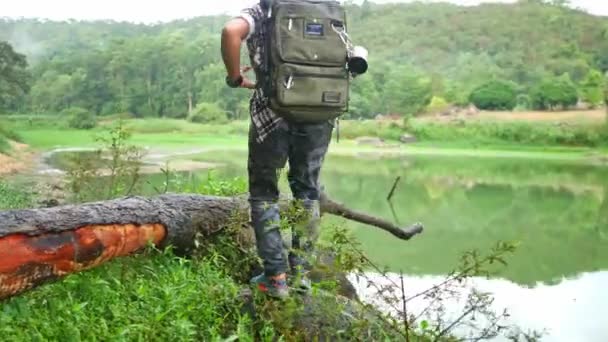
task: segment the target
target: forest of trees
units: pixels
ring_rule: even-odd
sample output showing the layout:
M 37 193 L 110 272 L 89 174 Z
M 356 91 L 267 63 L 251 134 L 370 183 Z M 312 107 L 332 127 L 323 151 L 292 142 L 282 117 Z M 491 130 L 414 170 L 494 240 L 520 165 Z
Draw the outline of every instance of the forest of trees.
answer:
M 552 110 L 570 107 L 581 101 L 591 106 L 602 106 L 608 68 L 608 18 L 594 16 L 562 6 L 560 1 L 548 3 L 538 0 L 523 0 L 515 4 L 486 4 L 474 7 L 463 7 L 444 3 L 424 4 L 420 3 L 379 5 L 366 1 L 361 5 L 348 5 L 350 34 L 357 44 L 366 46 L 370 52 L 370 72 L 353 83 L 350 117 L 369 118 L 381 114 L 415 115 L 430 109 L 437 110 L 450 104 L 465 105 L 471 102 L 483 109 L 529 109 Z M 0 40 L 10 44 L 0 43 L 0 72 L 14 76 L 0 78 L 0 113 L 88 113 L 101 116 L 127 112 L 137 117 L 193 118 L 198 122 L 244 118 L 247 112 L 249 93 L 245 90 L 235 91 L 225 86 L 219 46 L 219 35 L 226 16 L 209 16 L 152 25 L 105 21 L 88 22 L 72 21 L 58 22 L 29 19 L 0 19 Z

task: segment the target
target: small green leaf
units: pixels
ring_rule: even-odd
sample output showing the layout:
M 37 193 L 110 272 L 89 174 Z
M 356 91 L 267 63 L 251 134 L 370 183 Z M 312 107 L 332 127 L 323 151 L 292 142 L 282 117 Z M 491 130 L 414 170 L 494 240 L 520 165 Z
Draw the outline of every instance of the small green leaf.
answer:
M 428 327 L 429 326 L 428 321 L 424 320 L 420 322 L 420 327 L 424 330 L 426 330 Z

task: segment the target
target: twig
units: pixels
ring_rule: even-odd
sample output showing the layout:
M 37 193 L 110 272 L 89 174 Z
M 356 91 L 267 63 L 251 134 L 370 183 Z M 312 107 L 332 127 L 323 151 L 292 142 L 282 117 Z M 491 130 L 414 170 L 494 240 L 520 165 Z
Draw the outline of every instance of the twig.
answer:
M 132 193 L 136 185 L 139 180 L 140 176 L 139 170 L 138 170 L 134 173 L 132 181 L 128 190 L 125 195 L 126 196 L 131 196 Z
M 395 180 L 391 189 L 387 197 L 387 201 L 391 201 L 392 198 L 399 182 L 401 178 L 399 175 Z
M 449 283 L 457 279 L 466 278 L 468 273 L 474 270 L 480 266 L 484 264 L 491 259 L 487 256 L 478 261 L 473 265 L 466 268 L 456 273 L 456 272 L 451 274 L 442 282 L 409 298 L 407 300 L 409 301 L 419 297 L 425 295 L 430 292 L 436 290 Z
M 407 308 L 406 300 L 405 295 L 405 289 L 404 284 L 403 273 L 401 270 L 400 274 L 401 288 L 403 307 L 404 322 L 406 342 L 410 342 L 409 335 L 409 330 L 410 330 L 409 326 Z
M 158 194 L 160 194 L 158 195 L 162 194 L 167 192 L 163 192 L 159 189 L 152 183 L 150 181 L 146 181 L 147 184 L 151 186 L 152 186 L 153 190 Z
M 458 324 L 465 317 L 469 315 L 469 314 L 477 309 L 477 306 L 473 305 L 473 306 L 460 315 L 458 319 L 457 319 L 453 322 L 446 328 L 439 332 L 440 333 L 436 336 L 435 341 L 439 341 L 440 338 L 446 334 Z
M 416 223 L 411 226 L 404 228 L 399 227 L 385 220 L 346 208 L 347 207 L 328 198 L 325 193 L 321 193 L 321 208 L 323 212 L 338 216 L 361 223 L 376 227 L 386 231 L 403 240 L 409 240 L 413 237 L 423 232 L 424 226 L 420 223 Z

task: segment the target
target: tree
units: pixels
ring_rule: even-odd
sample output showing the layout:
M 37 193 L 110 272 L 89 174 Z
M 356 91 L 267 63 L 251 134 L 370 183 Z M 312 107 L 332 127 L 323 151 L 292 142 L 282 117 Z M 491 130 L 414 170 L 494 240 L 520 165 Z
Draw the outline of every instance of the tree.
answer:
M 361 17 L 364 19 L 370 16 L 370 15 L 372 11 L 371 5 L 369 0 L 364 0 L 362 4 L 361 5 Z
M 376 88 L 376 84 L 372 78 L 372 77 L 363 76 L 354 80 L 351 87 L 349 110 L 350 117 L 355 118 L 372 118 L 381 111 L 378 107 L 378 101 L 379 95 Z
M 69 127 L 77 129 L 91 129 L 98 125 L 94 114 L 87 110 L 82 108 L 76 107 L 71 107 L 64 110 L 63 114 L 70 117 L 70 119 L 68 123 Z
M 604 103 L 604 77 L 600 71 L 596 70 L 591 70 L 584 79 L 581 83 L 581 99 L 593 107 L 600 106 Z
M 20 97 L 27 93 L 30 89 L 29 82 L 29 74 L 27 70 L 27 61 L 25 56 L 14 51 L 13 47 L 8 43 L 4 41 L 0 41 L 0 109 L 15 109 L 15 108 Z
M 382 95 L 382 102 L 383 112 L 391 114 L 394 113 L 404 115 L 415 115 L 421 113 L 431 101 L 432 95 L 432 84 L 430 79 L 423 74 L 407 67 L 399 67 L 395 65 L 389 65 L 386 70 L 391 70 L 391 76 L 387 82 L 383 83 L 380 92 Z
M 470 101 L 478 107 L 478 108 L 488 110 L 512 110 L 517 104 L 516 97 L 517 99 L 517 85 L 512 82 L 497 80 L 493 80 L 475 89 L 470 96 Z
M 532 101 L 535 108 L 543 110 L 548 109 L 552 110 L 558 107 L 565 109 L 576 104 L 578 101 L 578 93 L 574 84 L 567 73 L 561 76 L 546 79 L 532 91 Z
M 191 114 L 188 116 L 188 120 L 195 123 L 224 123 L 228 121 L 228 118 L 225 111 L 220 108 L 216 103 L 207 103 L 203 102 L 198 104 Z

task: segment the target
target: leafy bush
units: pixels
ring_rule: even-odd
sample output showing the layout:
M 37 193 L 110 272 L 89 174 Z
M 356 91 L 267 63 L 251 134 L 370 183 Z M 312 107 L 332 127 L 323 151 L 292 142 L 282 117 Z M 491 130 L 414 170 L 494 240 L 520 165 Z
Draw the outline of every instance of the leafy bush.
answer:
M 91 129 L 95 127 L 97 123 L 95 115 L 91 112 L 83 108 L 77 107 L 72 107 L 63 111 L 62 114 L 70 117 L 68 124 L 70 128 L 81 129 Z
M 561 76 L 544 80 L 540 85 L 533 89 L 532 94 L 532 100 L 534 108 L 542 110 L 550 109 L 554 109 L 559 106 L 564 109 L 574 105 L 578 102 L 578 92 L 568 73 Z
M 600 105 L 604 102 L 604 77 L 600 71 L 595 70 L 591 70 L 584 79 L 581 83 L 581 97 L 583 101 L 584 101 L 593 107 L 596 107 Z
M 498 80 L 493 80 L 475 89 L 470 96 L 470 101 L 476 105 L 479 109 L 490 110 L 512 110 L 516 105 L 517 85 L 511 82 Z
M 204 102 L 197 105 L 193 112 L 188 118 L 189 122 L 200 123 L 224 123 L 228 121 L 226 114 L 216 103 L 206 103 Z
M 526 94 L 519 94 L 516 99 L 516 105 L 515 110 L 518 111 L 526 111 L 531 109 L 531 106 L 532 100 L 530 96 Z
M 442 112 L 448 108 L 449 104 L 444 98 L 436 96 L 433 96 L 429 105 L 427 106 L 426 111 L 430 113 L 435 113 Z

